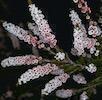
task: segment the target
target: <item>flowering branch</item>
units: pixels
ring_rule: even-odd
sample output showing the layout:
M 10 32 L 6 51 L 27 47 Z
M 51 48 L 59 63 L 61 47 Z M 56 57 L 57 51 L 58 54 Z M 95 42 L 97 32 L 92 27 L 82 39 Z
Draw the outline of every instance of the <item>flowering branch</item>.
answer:
M 31 64 L 38 65 L 30 69 L 29 69 L 24 73 L 22 74 L 18 80 L 18 84 L 21 85 L 27 83 L 28 81 L 36 79 L 44 76 L 50 74 L 54 76 L 56 76 L 46 84 L 44 89 L 41 90 L 42 95 L 48 95 L 59 87 L 63 85 L 63 83 L 66 83 L 69 78 L 73 78 L 71 79 L 77 84 L 82 84 L 82 85 L 81 89 L 63 89 L 56 91 L 56 96 L 60 97 L 61 98 L 67 98 L 72 96 L 75 95 L 80 92 L 84 91 L 80 96 L 80 100 L 84 100 L 88 99 L 87 93 L 85 92 L 86 90 L 96 86 L 102 84 L 102 76 L 96 76 L 99 77 L 90 82 L 88 82 L 83 73 L 83 71 L 86 71 L 91 74 L 99 72 L 98 67 L 93 63 L 94 59 L 99 59 L 97 60 L 101 62 L 100 58 L 102 57 L 101 54 L 101 39 L 97 38 L 97 36 L 99 37 L 102 33 L 101 29 L 100 28 L 95 21 L 91 21 L 89 16 L 87 15 L 90 14 L 91 13 L 90 6 L 89 8 L 87 4 L 88 3 L 83 0 L 73 0 L 74 2 L 78 4 L 78 6 L 81 10 L 82 13 L 86 13 L 87 14 L 86 19 L 88 19 L 89 20 L 89 26 L 86 30 L 85 26 L 80 18 L 80 17 L 75 10 L 71 10 L 69 16 L 71 19 L 73 27 L 74 25 L 73 34 L 74 40 L 73 45 L 74 45 L 72 49 L 71 48 L 71 52 L 74 56 L 78 56 L 78 58 L 75 62 L 71 60 L 66 52 L 58 47 L 57 45 L 57 41 L 47 20 L 43 19 L 46 17 L 42 14 L 42 11 L 38 9 L 35 5 L 36 4 L 32 4 L 31 0 L 28 0 L 29 6 L 29 10 L 30 12 L 32 17 L 33 23 L 28 23 L 28 28 L 30 30 L 24 30 L 24 29 L 18 26 L 11 23 L 3 22 L 3 27 L 9 32 L 13 34 L 19 38 L 21 40 L 30 44 L 38 49 L 46 51 L 50 53 L 50 55 L 46 54 L 46 58 L 42 56 L 28 55 L 23 56 L 11 57 L 7 58 L 2 61 L 1 62 L 2 67 L 16 66 L 29 65 L 33 65 Z M 29 33 L 29 31 L 33 33 L 33 35 Z M 81 64 L 82 59 L 84 63 Z M 99 39 L 100 43 L 98 41 Z M 48 56 L 52 55 L 51 56 L 51 57 Z M 90 63 L 89 61 L 90 58 Z

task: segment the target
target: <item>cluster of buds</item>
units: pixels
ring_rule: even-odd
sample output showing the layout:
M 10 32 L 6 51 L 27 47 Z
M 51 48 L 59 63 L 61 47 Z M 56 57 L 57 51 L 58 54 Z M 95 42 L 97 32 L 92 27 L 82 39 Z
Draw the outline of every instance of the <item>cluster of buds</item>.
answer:
M 28 55 L 24 56 L 11 57 L 4 59 L 1 63 L 2 67 L 6 67 L 7 65 L 7 67 L 12 66 L 16 66 L 27 65 L 38 64 L 38 62 L 42 60 L 42 57 L 38 57 L 33 55 Z
M 87 66 L 85 66 L 85 68 L 88 72 L 93 73 L 97 71 L 97 67 L 92 63 Z
M 85 90 L 80 96 L 80 100 L 88 100 L 87 92 Z
M 73 90 L 68 89 L 64 90 L 66 89 L 60 89 L 62 90 L 57 90 L 56 92 L 56 96 L 60 98 L 63 98 L 64 99 L 72 96 L 73 94 Z
M 79 84 L 86 84 L 87 82 L 85 79 L 85 77 L 79 74 L 75 75 L 73 75 L 73 80 Z
M 35 37 L 28 33 L 29 32 L 11 23 L 4 22 L 3 25 L 4 28 L 9 32 L 13 34 L 19 38 L 20 40 L 24 40 L 23 41 L 28 43 L 29 44 L 33 44 L 31 45 L 36 46 L 37 42 L 37 38 L 35 35 Z
M 57 52 L 54 58 L 57 60 L 64 60 L 65 58 L 65 53 L 58 52 L 58 54 Z
M 74 3 L 77 3 L 79 10 L 80 8 L 82 13 L 90 14 L 91 12 L 90 6 L 89 8 L 88 5 L 86 1 L 82 0 L 73 0 Z M 88 17 L 85 18 L 90 19 L 89 15 Z
M 27 83 L 28 81 L 36 79 L 40 77 L 40 76 L 43 77 L 44 75 L 48 75 L 51 71 L 58 69 L 58 68 L 59 67 L 54 64 L 46 63 L 48 64 L 41 66 L 42 65 L 38 65 L 38 66 L 31 69 L 30 69 L 21 75 L 19 79 L 18 80 L 18 84 L 21 85 L 23 83 Z
M 55 35 L 52 34 L 52 31 L 47 21 L 47 20 L 44 19 L 44 15 L 43 15 L 41 10 L 37 10 L 39 9 L 34 5 L 36 4 L 33 4 L 29 5 L 29 10 L 31 13 L 32 19 L 34 20 L 38 27 L 39 32 L 40 32 L 39 36 L 40 40 L 43 40 L 41 41 L 50 45 L 50 47 L 54 47 L 56 45 L 57 41 L 55 38 Z
M 51 80 L 46 84 L 44 89 L 42 89 L 42 95 L 47 95 L 59 87 L 64 83 L 66 83 L 67 79 L 71 77 L 67 74 L 65 73 L 63 74 L 62 74 L 58 76 L 55 77 L 55 78 Z
M 92 21 L 90 21 L 88 30 L 88 34 L 92 36 L 93 37 L 94 37 L 98 36 L 102 34 L 102 32 L 100 28 L 97 24 L 96 22 Z

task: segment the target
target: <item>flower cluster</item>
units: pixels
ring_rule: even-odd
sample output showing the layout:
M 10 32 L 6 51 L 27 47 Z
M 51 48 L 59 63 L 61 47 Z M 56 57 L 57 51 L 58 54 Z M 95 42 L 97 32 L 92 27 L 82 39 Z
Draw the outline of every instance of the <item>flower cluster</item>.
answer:
M 91 11 L 90 7 L 88 7 L 87 2 L 83 0 L 73 0 L 74 3 L 77 3 L 78 7 L 79 8 L 80 8 L 82 13 L 89 13 L 90 15 Z
M 91 10 L 89 6 L 88 8 L 87 1 L 81 0 L 73 0 L 74 3 L 77 3 L 78 7 L 79 8 L 80 8 L 82 13 L 86 13 L 86 19 L 91 19 L 89 15 L 91 12 Z M 94 37 L 99 36 L 102 32 L 99 27 L 96 23 L 97 22 L 92 21 L 88 21 L 91 23 L 89 23 L 88 34 L 93 36 Z
M 93 73 L 97 71 L 97 67 L 92 63 L 87 66 L 85 66 L 85 68 L 88 72 Z
M 63 82 L 64 84 L 66 82 L 68 78 L 69 78 L 71 77 L 67 74 L 65 73 L 63 74 L 62 74 L 58 76 L 57 76 L 53 79 L 51 80 L 46 84 L 44 89 L 42 89 L 42 93 L 43 95 L 47 95 L 53 91 L 57 88 L 61 86 Z
M 54 58 L 57 60 L 64 60 L 65 58 L 65 53 L 58 52 L 58 54 L 57 52 Z
M 42 60 L 42 57 L 38 57 L 33 55 L 28 55 L 24 56 L 11 57 L 4 59 L 1 63 L 2 67 L 4 67 L 9 66 L 7 67 L 12 66 L 18 66 L 25 65 L 38 64 L 38 62 Z
M 48 75 L 51 71 L 58 69 L 58 67 L 54 64 L 46 63 L 48 64 L 41 66 L 42 65 L 38 65 L 38 66 L 31 69 L 30 69 L 21 75 L 19 79 L 18 80 L 18 84 L 21 85 L 22 83 L 26 83 L 31 80 L 33 80 L 40 77 L 40 76 L 43 77 L 44 75 Z
M 77 54 L 77 55 L 81 55 L 85 52 L 85 48 L 89 49 L 91 54 L 92 54 L 96 51 L 95 44 L 96 46 L 96 42 L 97 40 L 93 38 L 89 38 L 87 35 L 87 34 L 86 30 L 84 26 L 81 22 L 81 20 L 78 15 L 73 9 L 70 13 L 72 14 L 68 15 L 71 17 L 72 24 L 74 25 L 74 35 L 73 33 L 74 38 L 74 42 L 73 42 L 75 50 L 71 53 L 73 53 L 76 49 L 77 51 L 76 50 Z
M 86 45 L 83 44 L 85 44 L 84 40 L 84 36 L 85 34 L 83 30 L 82 29 L 74 28 L 74 40 L 73 45 L 74 43 L 74 48 L 78 51 L 78 55 L 82 55 L 83 52 L 84 54 L 84 49 Z M 86 36 L 85 35 L 85 37 L 86 37 Z
M 81 24 L 81 20 L 78 15 L 74 10 L 71 10 L 69 16 L 70 17 L 71 17 L 72 24 L 75 25 L 73 26 L 80 25 Z
M 92 21 L 90 21 L 88 30 L 88 34 L 93 36 L 94 37 L 101 35 L 102 33 L 101 28 L 100 30 L 99 26 L 97 26 L 96 22 Z
M 63 99 L 70 97 L 76 93 L 84 90 L 89 88 L 91 87 L 87 87 L 89 85 L 85 85 L 87 82 L 85 78 L 81 73 L 83 70 L 87 70 L 88 72 L 93 73 L 97 71 L 97 67 L 92 63 L 87 66 L 84 66 L 80 64 L 74 62 L 70 59 L 68 55 L 64 55 L 66 54 L 61 50 L 56 46 L 57 42 L 56 38 L 55 40 L 55 35 L 52 34 L 52 31 L 49 25 L 47 20 L 45 20 L 41 10 L 38 9 L 35 5 L 36 4 L 30 4 L 29 6 L 29 10 L 31 13 L 32 18 L 34 22 L 32 23 L 28 23 L 28 29 L 31 31 L 25 30 L 11 23 L 3 22 L 3 27 L 9 32 L 13 34 L 19 38 L 21 40 L 28 43 L 28 44 L 32 44 L 35 48 L 36 45 L 38 49 L 44 48 L 43 49 L 48 51 L 50 54 L 53 54 L 53 58 L 55 58 L 56 59 L 52 59 L 52 55 L 49 58 L 43 59 L 39 56 L 29 55 L 22 56 L 12 57 L 7 58 L 0 62 L 3 67 L 29 65 L 35 64 L 36 66 L 35 68 L 35 66 L 31 69 L 29 69 L 21 75 L 18 79 L 18 84 L 21 85 L 27 83 L 28 81 L 36 79 L 44 76 L 50 74 L 54 76 L 55 74 L 55 77 L 46 84 L 44 88 L 41 92 L 42 96 L 44 95 L 48 95 L 59 87 L 63 85 L 63 83 L 66 83 L 67 79 L 70 78 L 71 75 L 73 80 L 74 81 L 79 84 L 83 84 L 86 86 L 85 88 L 83 87 L 77 91 L 77 88 L 75 91 L 68 89 L 64 90 L 66 89 L 57 90 L 56 92 L 56 96 L 60 98 L 65 98 Z M 89 14 L 91 13 L 91 11 L 87 4 L 88 3 L 83 0 L 73 0 L 78 6 L 81 10 L 82 13 L 86 13 L 87 20 L 88 19 L 90 19 L 89 22 L 88 29 L 86 29 L 82 22 L 82 21 L 77 13 L 73 10 L 71 10 L 69 15 L 71 19 L 72 23 L 74 27 L 73 32 L 74 40 L 73 45 L 74 45 L 72 49 L 71 48 L 71 53 L 76 56 L 77 55 L 78 56 L 82 55 L 84 57 L 90 58 L 93 56 L 90 54 L 95 54 L 93 55 L 98 56 L 100 51 L 96 49 L 95 45 L 96 46 L 99 46 L 100 44 L 95 37 L 101 35 L 102 33 L 101 29 L 98 26 L 96 22 L 92 21 L 91 20 Z M 80 100 L 87 100 L 88 98 L 87 94 L 88 93 L 84 92 L 80 95 Z M 29 34 L 29 33 L 33 32 L 33 35 Z M 76 72 L 79 72 L 77 75 Z M 69 74 L 66 73 L 67 71 Z M 76 61 L 77 62 L 80 60 Z M 79 69 L 80 66 L 80 71 Z
M 64 90 L 66 89 L 60 89 L 62 90 L 57 90 L 56 92 L 56 96 L 60 98 L 64 98 L 64 99 L 72 96 L 73 92 L 73 90 L 68 89 Z
M 83 47 L 83 39 L 84 39 L 84 37 L 86 37 L 86 31 L 81 23 L 81 20 L 78 15 L 74 10 L 70 11 L 70 14 L 69 15 L 71 17 L 72 24 L 74 25 L 74 34 L 73 35 L 74 35 L 74 41 L 73 44 L 74 44 L 74 47 L 78 51 L 77 53 L 78 53 L 78 55 L 81 55 L 84 52 L 84 47 Z M 81 28 L 79 28 L 77 27 L 77 28 L 75 28 L 76 26 L 81 26 Z M 83 36 L 85 36 L 83 37 Z
M 88 100 L 87 92 L 85 90 L 80 96 L 80 100 Z
M 55 39 L 55 35 L 51 34 L 52 31 L 47 21 L 47 20 L 44 19 L 44 15 L 43 15 L 41 10 L 37 10 L 39 9 L 34 5 L 36 4 L 33 4 L 29 5 L 29 10 L 31 13 L 31 15 L 36 24 L 37 24 L 39 32 L 40 32 L 39 37 L 42 41 L 42 42 L 46 43 L 50 45 L 50 47 L 54 47 L 56 44 L 57 40 Z
M 4 22 L 3 25 L 4 28 L 9 32 L 13 34 L 19 38 L 20 40 L 24 40 L 23 41 L 28 43 L 29 44 L 33 44 L 31 45 L 36 46 L 37 42 L 37 38 L 35 35 L 35 37 L 30 34 L 28 34 L 28 31 L 26 31 L 23 29 L 11 23 Z
M 86 78 L 79 74 L 76 75 L 73 75 L 73 80 L 79 84 L 86 84 L 88 82 L 84 79 Z

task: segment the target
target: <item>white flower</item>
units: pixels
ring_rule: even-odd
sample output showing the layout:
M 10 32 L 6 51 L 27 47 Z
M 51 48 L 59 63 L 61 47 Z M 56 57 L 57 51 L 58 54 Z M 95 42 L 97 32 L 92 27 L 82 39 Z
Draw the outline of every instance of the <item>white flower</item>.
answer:
M 96 42 L 96 46 L 99 46 L 101 44 L 98 42 Z
M 90 25 L 88 29 L 88 34 L 94 36 L 95 37 L 101 35 L 102 31 L 101 30 L 98 26 L 94 25 Z
M 90 49 L 90 54 L 92 54 L 97 50 L 95 49 L 97 48 L 93 47 L 91 48 Z
M 31 45 L 36 46 L 37 42 L 37 37 L 27 33 L 29 32 L 23 29 L 18 26 L 15 25 L 11 23 L 4 22 L 3 25 L 4 28 L 9 32 L 13 34 L 19 38 L 20 40 L 24 40 L 23 41 L 28 43 L 29 44 L 33 44 Z
M 73 24 L 74 25 L 81 24 L 81 20 L 78 15 L 74 10 L 71 10 L 69 16 L 70 18 L 71 16 L 71 20 Z
M 74 37 L 74 40 L 73 45 L 74 43 L 74 48 L 78 51 L 78 55 L 82 55 L 84 52 L 84 47 L 85 49 L 84 44 L 84 37 L 85 39 L 84 35 L 86 32 L 82 30 L 84 30 L 83 27 L 85 26 L 81 25 L 80 29 L 76 28 L 74 28 L 74 35 L 73 33 Z M 84 34 L 84 32 L 85 32 L 85 33 Z
M 6 67 L 7 65 L 7 67 L 12 66 L 16 66 L 27 65 L 38 64 L 38 62 L 42 60 L 42 57 L 38 57 L 33 55 L 25 55 L 27 56 L 23 56 L 11 57 L 7 58 L 1 61 L 1 63 L 2 67 Z
M 95 56 L 99 56 L 99 50 L 97 50 L 96 49 Z
M 79 56 L 83 54 L 84 52 L 85 54 L 85 48 L 90 50 L 91 55 L 92 54 L 96 51 L 95 44 L 98 45 L 100 44 L 96 44 L 96 39 L 92 38 L 89 38 L 86 33 L 87 33 L 85 28 L 81 21 L 81 19 L 80 19 L 78 14 L 73 10 L 69 12 L 72 13 L 68 15 L 71 17 L 71 20 L 74 27 L 73 35 L 74 37 L 74 43 L 73 41 L 74 47 L 77 51 L 77 55 Z M 100 28 L 96 25 L 90 25 L 88 29 L 89 36 L 90 35 L 92 35 L 94 37 L 99 36 L 102 32 Z M 98 56 L 100 54 L 96 53 L 95 56 Z M 74 1 L 78 2 L 76 0 Z
M 56 92 L 56 96 L 60 98 L 64 98 L 64 99 L 72 96 L 73 92 L 72 90 L 66 89 L 68 90 L 62 89 L 61 90 L 57 90 Z
M 84 49 L 86 48 L 89 49 L 89 45 L 90 46 L 94 45 L 90 42 L 94 39 L 90 38 L 88 38 L 87 34 L 85 33 L 87 33 L 85 28 L 81 21 L 81 19 L 80 19 L 78 14 L 73 10 L 69 13 L 72 13 L 69 15 L 71 18 L 72 23 L 74 26 L 74 31 L 73 32 L 74 40 L 73 45 L 74 43 L 74 48 L 78 51 L 77 55 L 79 56 L 83 54 L 85 51 Z M 94 50 L 90 51 L 93 53 L 92 51 Z
M 80 100 L 88 100 L 87 92 L 85 90 L 80 96 Z
M 74 3 L 78 3 L 79 0 L 73 0 Z
M 65 83 L 66 82 L 68 78 L 69 78 L 71 77 L 67 74 L 66 73 L 62 74 L 58 76 L 57 76 L 53 79 L 51 80 L 46 84 L 44 89 L 42 89 L 42 93 L 41 91 L 42 95 L 47 95 L 62 85 L 62 83 Z
M 38 65 L 38 66 L 31 69 L 30 69 L 24 73 L 22 74 L 18 80 L 18 84 L 21 85 L 23 83 L 27 83 L 28 81 L 36 79 L 37 78 L 45 76 L 43 75 L 48 75 L 51 71 L 56 70 L 59 68 L 54 64 L 47 63 L 47 64 L 42 66 Z
M 97 50 L 95 51 L 98 53 L 101 51 Z
M 93 73 L 97 71 L 97 67 L 92 63 L 90 64 L 88 65 L 90 66 L 85 66 L 85 70 L 86 68 L 88 72 Z
M 57 41 L 55 38 L 55 36 L 56 35 L 52 34 L 52 31 L 49 25 L 47 20 L 44 19 L 44 15 L 43 15 L 41 10 L 38 10 L 38 7 L 35 6 L 35 4 L 31 4 L 30 6 L 29 4 L 29 10 L 31 13 L 32 18 L 34 22 L 35 22 L 40 33 L 41 34 L 38 33 L 40 40 L 45 43 L 49 44 L 52 49 L 55 45 L 56 45 Z
M 86 84 L 88 82 L 84 79 L 86 78 L 79 74 L 76 75 L 73 75 L 73 80 L 79 84 Z
M 64 60 L 65 58 L 65 53 L 58 52 L 54 57 L 56 60 Z

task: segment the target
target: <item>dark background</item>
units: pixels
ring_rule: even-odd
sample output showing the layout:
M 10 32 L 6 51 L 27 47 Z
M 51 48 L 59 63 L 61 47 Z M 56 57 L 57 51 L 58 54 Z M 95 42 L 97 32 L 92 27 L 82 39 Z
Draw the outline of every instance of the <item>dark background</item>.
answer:
M 74 9 L 81 15 L 79 10 L 78 10 L 76 5 L 71 1 L 73 0 L 32 0 L 36 5 L 38 8 L 42 10 L 44 15 L 45 15 L 46 19 L 48 19 L 50 25 L 54 33 L 55 34 L 59 44 L 63 49 L 69 52 L 71 47 L 72 47 L 73 34 L 72 33 L 73 31 L 71 22 L 69 17 L 69 13 L 70 9 Z M 29 12 L 28 9 L 28 5 L 27 0 L 2 0 L 4 1 L 0 1 L 1 5 L 0 6 L 0 15 L 1 19 L 6 20 L 13 23 L 18 24 L 21 22 L 26 23 L 27 21 L 31 21 L 31 17 Z M 28 69 L 24 68 L 26 69 L 20 68 L 22 69 L 11 68 L 13 69 L 7 69 L 9 70 L 8 72 L 4 70 L 0 70 L 1 73 L 6 74 L 2 76 L 0 76 L 0 87 L 2 91 L 6 89 L 5 88 L 9 85 L 12 85 L 12 87 L 15 83 L 15 79 L 16 81 L 20 74 L 26 70 Z M 99 10 L 99 6 L 101 5 L 99 0 L 87 0 L 89 5 L 92 9 L 92 17 L 95 20 L 97 20 L 97 14 Z M 99 90 L 99 93 L 94 97 L 95 99 L 93 100 L 102 100 L 102 93 L 101 89 L 97 89 Z M 82 14 L 81 18 L 83 19 L 83 23 L 85 23 L 84 21 L 84 17 Z M 36 92 L 35 94 L 38 96 Z M 9 48 L 11 48 L 10 46 Z M 37 100 L 36 98 L 35 100 Z M 49 98 L 48 100 L 50 100 Z M 1 75 L 3 74 L 0 74 Z M 13 84 L 12 83 L 13 81 Z

